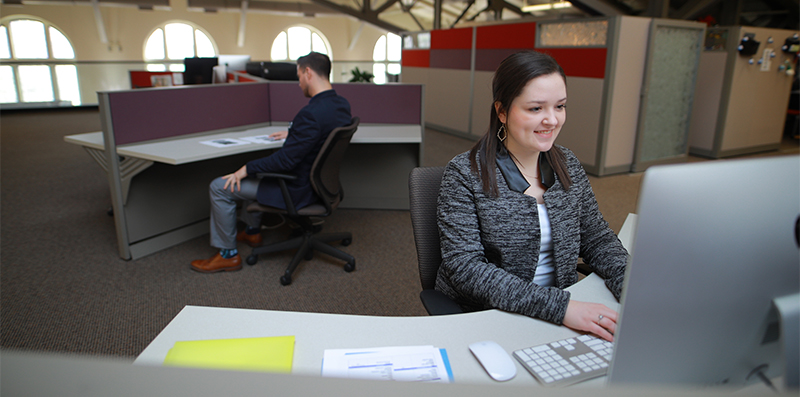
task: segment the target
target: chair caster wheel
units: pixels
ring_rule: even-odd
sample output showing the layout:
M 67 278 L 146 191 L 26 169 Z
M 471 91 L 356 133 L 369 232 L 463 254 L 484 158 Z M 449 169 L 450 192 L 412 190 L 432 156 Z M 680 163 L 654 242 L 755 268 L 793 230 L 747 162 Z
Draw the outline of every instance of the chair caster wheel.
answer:
M 344 246 L 348 246 L 352 243 L 352 239 L 349 239 L 349 238 L 341 241 L 341 245 Z
M 256 264 L 258 259 L 259 258 L 255 255 L 249 255 L 246 259 L 246 263 L 251 266 Z
M 353 263 L 348 263 L 344 266 L 344 270 L 347 272 L 353 272 L 351 271 L 355 270 L 355 261 L 351 262 Z
M 280 277 L 280 280 L 281 284 L 285 286 L 291 284 L 292 281 L 291 276 L 285 275 L 284 275 Z

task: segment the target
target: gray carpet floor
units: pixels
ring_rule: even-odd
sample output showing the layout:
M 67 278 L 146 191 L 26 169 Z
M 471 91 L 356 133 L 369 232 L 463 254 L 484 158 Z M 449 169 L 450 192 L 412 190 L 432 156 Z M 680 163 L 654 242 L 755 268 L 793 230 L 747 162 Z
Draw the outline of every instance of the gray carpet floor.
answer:
M 358 259 L 356 272 L 344 273 L 342 263 L 321 255 L 299 266 L 291 286 L 281 286 L 278 280 L 293 253 L 289 252 L 262 257 L 256 267 L 245 266 L 242 271 L 208 275 L 190 271 L 189 261 L 213 255 L 206 235 L 135 261 L 125 261 L 118 257 L 113 219 L 106 214 L 110 200 L 107 182 L 101 169 L 80 147 L 63 142 L 64 135 L 101 130 L 96 107 L 67 110 L 4 112 L 0 118 L 0 312 L 0 348 L 127 357 L 136 357 L 185 305 L 394 316 L 415 316 L 427 314 L 417 298 L 420 289 L 409 212 L 341 209 L 326 220 L 325 231 L 352 231 L 353 243 L 345 249 Z M 618 231 L 628 213 L 634 212 L 642 174 L 628 174 L 591 179 L 600 207 L 613 229 Z M 430 130 L 426 132 L 424 166 L 443 165 L 455 155 L 472 147 L 472 141 Z M 268 232 L 266 238 L 280 239 L 289 232 L 285 226 Z M 797 153 L 797 142 L 792 140 L 779 153 Z

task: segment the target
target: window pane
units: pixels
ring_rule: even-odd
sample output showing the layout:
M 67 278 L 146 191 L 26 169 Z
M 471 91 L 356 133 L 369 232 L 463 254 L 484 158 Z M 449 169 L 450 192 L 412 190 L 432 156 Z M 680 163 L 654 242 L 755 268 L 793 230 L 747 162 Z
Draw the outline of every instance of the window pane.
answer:
M 159 28 L 150 35 L 152 36 L 149 37 L 145 47 L 145 59 L 165 59 L 164 37 L 162 29 Z
M 11 66 L 4 65 L 0 67 L 0 103 L 14 103 L 18 102 L 16 87 L 16 83 L 14 78 L 13 69 Z
M 373 81 L 376 84 L 382 84 L 386 83 L 386 68 L 384 64 L 377 63 L 373 65 L 373 72 L 374 76 Z
M 51 47 L 53 55 L 53 58 L 60 59 L 74 59 L 75 57 L 74 51 L 68 39 L 64 35 L 63 33 L 53 27 L 49 27 L 50 38 L 51 42 Z
M 159 72 L 166 71 L 167 69 L 165 64 L 147 64 L 146 66 L 146 70 L 152 72 Z
M 54 101 L 52 82 L 50 67 L 45 65 L 34 65 L 26 66 L 20 65 L 18 69 L 20 76 L 20 82 L 22 102 L 50 102 Z
M 212 43 L 206 34 L 199 30 L 195 30 L 195 38 L 197 47 L 197 51 L 198 57 L 215 57 L 216 55 L 214 48 Z
M 185 65 L 183 64 L 170 64 L 168 69 L 173 72 L 185 72 Z
M 193 29 L 190 25 L 179 23 L 166 24 L 165 29 L 167 56 L 168 59 L 182 59 L 195 56 L 194 47 Z
M 293 27 L 288 29 L 288 39 L 289 59 L 295 60 L 301 56 L 307 55 L 311 50 L 311 32 L 309 29 L 302 27 Z
M 11 58 L 9 45 L 7 28 L 4 26 L 0 26 L 0 59 L 9 59 Z
M 388 73 L 394 75 L 399 75 L 401 72 L 401 65 L 398 63 L 392 63 L 388 65 Z
M 397 35 L 392 33 L 388 33 L 387 38 L 388 38 L 387 49 L 387 59 L 390 61 L 401 61 L 402 46 L 402 42 L 401 37 Z
M 284 60 L 288 59 L 287 46 L 287 36 L 286 32 L 281 32 L 276 38 L 272 44 L 271 53 L 271 60 L 275 61 L 278 60 Z
M 56 65 L 55 68 L 57 84 L 58 84 L 59 98 L 60 100 L 71 101 L 73 106 L 77 106 L 81 104 L 80 93 L 77 74 L 77 68 L 73 65 Z
M 326 47 L 325 43 L 321 37 L 317 34 L 316 33 L 312 33 L 312 51 L 328 55 L 327 47 Z
M 31 20 L 16 20 L 9 23 L 12 41 L 13 55 L 19 59 L 44 59 L 48 58 L 47 44 L 46 42 L 44 24 L 40 22 Z
M 417 36 L 417 41 L 418 47 L 416 48 L 423 49 L 429 49 L 430 47 L 430 32 L 425 32 L 427 33 L 419 33 Z
M 386 61 L 386 36 L 382 35 L 377 41 L 374 48 L 373 53 L 373 61 Z

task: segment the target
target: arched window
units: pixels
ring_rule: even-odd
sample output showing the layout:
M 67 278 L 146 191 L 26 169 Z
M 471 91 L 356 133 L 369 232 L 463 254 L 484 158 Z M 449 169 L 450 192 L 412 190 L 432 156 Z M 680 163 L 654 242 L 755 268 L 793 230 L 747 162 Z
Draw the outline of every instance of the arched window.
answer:
M 293 26 L 280 33 L 273 42 L 271 50 L 271 61 L 295 61 L 300 57 L 306 55 L 312 51 L 325 54 L 331 57 L 330 46 L 327 40 L 322 33 L 305 26 Z
M 18 15 L 0 19 L 0 59 L 9 60 L 0 66 L 0 103 L 69 101 L 74 105 L 81 105 L 80 93 L 76 66 L 62 61 L 75 59 L 74 49 L 68 38 L 57 28 L 48 22 L 31 17 Z
M 377 84 L 382 84 L 387 82 L 387 80 L 396 82 L 401 71 L 401 67 L 400 63 L 402 52 L 402 44 L 401 37 L 391 32 L 386 35 L 382 35 L 376 42 L 373 53 L 373 66 L 374 82 Z
M 216 45 L 208 34 L 200 28 L 188 22 L 170 22 L 156 28 L 147 39 L 144 48 L 144 58 L 147 63 L 147 71 L 163 71 L 184 72 L 183 58 L 200 57 L 216 57 L 218 53 Z

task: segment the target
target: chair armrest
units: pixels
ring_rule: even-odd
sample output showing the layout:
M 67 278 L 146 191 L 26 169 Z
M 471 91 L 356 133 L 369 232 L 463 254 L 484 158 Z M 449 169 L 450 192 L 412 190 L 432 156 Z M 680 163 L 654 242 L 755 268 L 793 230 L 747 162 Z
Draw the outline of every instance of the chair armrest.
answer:
M 287 180 L 296 180 L 298 176 L 290 174 L 270 173 L 259 173 L 255 175 L 259 178 L 277 178 Z
M 290 174 L 270 173 L 257 173 L 256 176 L 260 179 L 266 178 L 270 178 L 277 179 L 288 214 L 293 217 L 298 215 L 295 205 L 291 198 L 290 194 L 286 185 L 286 180 L 296 180 L 298 176 Z
M 455 302 L 441 292 L 433 289 L 425 289 L 420 292 L 420 298 L 424 306 L 430 315 L 443 315 L 463 313 L 463 309 Z

